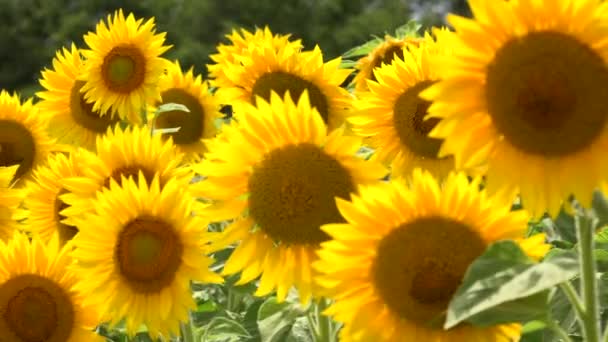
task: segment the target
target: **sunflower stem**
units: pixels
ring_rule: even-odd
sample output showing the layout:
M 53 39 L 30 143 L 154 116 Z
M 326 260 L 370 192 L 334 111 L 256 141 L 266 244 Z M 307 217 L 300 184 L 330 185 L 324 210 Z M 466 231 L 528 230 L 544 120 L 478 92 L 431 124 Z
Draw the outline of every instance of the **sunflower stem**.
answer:
M 560 289 L 564 292 L 570 303 L 574 308 L 576 313 L 579 317 L 583 317 L 585 314 L 585 309 L 583 304 L 573 285 L 569 282 L 566 282 L 559 285 Z
M 558 324 L 554 321 L 549 319 L 546 323 L 551 330 L 556 333 L 561 340 L 563 342 L 572 342 L 572 340 L 564 329 Z
M 321 298 L 317 303 L 313 304 L 313 310 L 312 314 L 308 316 L 309 324 L 311 327 L 315 342 L 335 342 L 336 338 L 334 329 L 332 321 L 330 317 L 323 315 L 323 311 L 328 307 L 329 303 L 327 299 Z
M 192 317 L 191 313 L 189 313 L 189 318 L 187 322 L 181 324 L 180 328 L 181 332 L 182 342 L 195 342 L 195 336 Z
M 584 315 L 577 312 L 582 326 L 584 340 L 590 342 L 599 342 L 600 334 L 599 314 L 598 305 L 598 289 L 596 275 L 596 263 L 594 253 L 594 229 L 597 223 L 588 210 L 582 209 L 577 214 L 575 218 L 579 249 L 579 258 L 581 270 L 581 295 L 584 305 Z

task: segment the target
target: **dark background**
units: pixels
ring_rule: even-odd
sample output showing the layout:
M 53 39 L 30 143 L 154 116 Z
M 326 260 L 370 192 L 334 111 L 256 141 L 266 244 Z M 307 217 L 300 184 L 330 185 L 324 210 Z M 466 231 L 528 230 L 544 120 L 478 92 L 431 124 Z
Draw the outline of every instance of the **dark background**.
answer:
M 20 92 L 22 96 L 31 96 L 40 89 L 38 83 L 40 72 L 44 67 L 50 67 L 52 59 L 57 50 L 74 42 L 79 47 L 84 47 L 82 36 L 93 29 L 97 22 L 119 8 L 135 14 L 137 18 L 156 17 L 157 32 L 167 32 L 167 43 L 174 46 L 163 56 L 170 59 L 179 59 L 184 69 L 194 65 L 196 72 L 206 74 L 205 64 L 210 62 L 208 56 L 216 51 L 215 47 L 220 42 L 226 42 L 224 35 L 230 32 L 232 28 L 243 27 L 250 30 L 268 25 L 274 33 L 291 33 L 294 38 L 301 38 L 306 48 L 312 48 L 317 43 L 323 51 L 326 60 L 336 57 L 352 47 L 366 42 L 373 34 L 382 36 L 414 18 L 426 27 L 430 25 L 443 25 L 446 12 L 470 15 L 465 0 L 197 0 L 0 0 L 0 89 Z

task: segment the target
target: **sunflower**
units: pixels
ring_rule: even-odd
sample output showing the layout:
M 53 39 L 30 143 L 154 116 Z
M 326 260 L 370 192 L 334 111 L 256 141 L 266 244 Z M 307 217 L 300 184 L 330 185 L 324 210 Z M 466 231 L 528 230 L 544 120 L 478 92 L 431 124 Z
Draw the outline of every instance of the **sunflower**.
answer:
M 252 33 L 242 28 L 238 31 L 234 28 L 231 34 L 226 36 L 231 44 L 219 44 L 217 48 L 218 53 L 210 55 L 210 59 L 216 63 L 207 65 L 210 78 L 214 79 L 212 85 L 232 84 L 226 77 L 223 69 L 230 64 L 238 64 L 241 56 L 245 54 L 249 45 L 258 45 L 262 42 L 269 42 L 275 49 L 279 50 L 284 46 L 289 46 L 296 50 L 302 49 L 301 39 L 290 41 L 290 35 L 285 35 L 273 34 L 267 25 L 264 29 L 258 28 Z
M 123 129 L 116 127 L 114 131 L 109 129 L 106 135 L 97 138 L 96 147 L 96 153 L 81 149 L 74 154 L 74 163 L 79 172 L 79 176 L 63 178 L 61 184 L 68 193 L 61 194 L 59 198 L 66 206 L 61 213 L 69 219 L 92 209 L 92 201 L 96 192 L 109 185 L 111 179 L 120 182 L 122 176 L 137 178 L 142 173 L 149 184 L 156 173 L 160 175 L 160 183 L 162 187 L 172 178 L 176 178 L 186 187 L 190 180 L 190 169 L 180 166 L 184 155 L 178 151 L 171 139 L 165 140 L 158 134 L 152 135 L 150 130 L 147 126 L 140 127 L 136 126 Z
M 104 134 L 108 128 L 116 124 L 119 120 L 108 115 L 102 115 L 98 112 L 92 110 L 93 105 L 85 101 L 84 96 L 80 91 L 85 82 L 77 79 L 84 67 L 84 63 L 79 51 L 73 43 L 70 50 L 64 49 L 58 51 L 53 61 L 53 70 L 44 69 L 40 83 L 46 90 L 35 94 L 42 99 L 37 105 L 43 113 L 49 116 L 49 132 L 52 137 L 57 139 L 57 142 L 86 148 L 90 150 L 94 149 L 96 136 Z
M 61 244 L 64 244 L 74 236 L 78 231 L 74 223 L 63 215 L 63 210 L 68 206 L 58 197 L 68 191 L 62 186 L 62 180 L 69 177 L 77 177 L 79 174 L 74 164 L 72 155 L 57 154 L 50 157 L 46 165 L 37 169 L 33 172 L 33 179 L 26 184 L 27 196 L 25 200 L 25 206 L 30 211 L 26 222 L 25 229 L 40 237 L 44 241 L 50 240 L 54 233 L 58 233 Z
M 453 158 L 449 157 L 438 158 L 437 154 L 441 145 L 441 140 L 426 136 L 440 120 L 434 118 L 426 119 L 427 109 L 431 103 L 420 98 L 419 93 L 438 80 L 431 57 L 447 53 L 427 32 L 423 41 L 418 42 L 418 46 L 412 45 L 408 48 L 402 48 L 400 56 L 396 56 L 391 64 L 387 64 L 375 69 L 376 81 L 368 80 L 369 90 L 361 93 L 355 104 L 357 109 L 349 119 L 352 131 L 361 136 L 368 137 L 367 141 L 375 150 L 375 158 L 392 166 L 392 176 L 400 176 L 410 174 L 414 167 L 421 167 L 430 171 L 438 177 L 444 177 L 454 166 Z
M 373 182 L 385 175 L 386 171 L 382 166 L 354 157 L 360 145 L 360 138 L 343 136 L 341 128 L 328 135 L 320 115 L 310 104 L 306 90 L 296 104 L 287 94 L 284 101 L 274 92 L 268 102 L 258 97 L 257 106 L 248 105 L 238 124 L 227 126 L 222 135 L 209 143 L 209 151 L 202 162 L 194 166 L 195 171 L 205 176 L 205 180 L 193 186 L 193 193 L 213 203 L 200 214 L 216 220 L 235 219 L 212 244 L 211 250 L 222 249 L 236 242 L 240 243 L 225 264 L 224 274 L 241 273 L 239 284 L 247 283 L 262 275 L 256 295 L 263 296 L 276 289 L 278 299 L 282 301 L 293 284 L 299 290 L 301 302 L 307 302 L 315 292 L 310 262 L 315 259 L 314 253 L 320 243 L 329 237 L 319 229 L 321 224 L 342 221 L 335 205 L 334 197 L 347 197 L 359 184 Z
M 19 226 L 17 221 L 25 217 L 26 213 L 19 207 L 25 195 L 25 190 L 12 188 L 13 178 L 19 166 L 17 164 L 9 167 L 0 166 L 0 241 L 6 241 L 11 237 L 14 230 Z
M 421 97 L 434 103 L 429 109 L 430 116 L 443 119 L 429 135 L 445 140 L 439 156 L 453 154 L 457 167 L 482 163 L 487 164 L 487 187 L 493 193 L 506 184 L 509 195 L 519 191 L 524 206 L 536 217 L 547 211 L 555 216 L 563 202 L 572 194 L 585 206 L 591 205 L 592 192 L 608 174 L 608 160 L 602 156 L 608 147 L 608 66 L 608 45 L 604 44 L 604 34 L 608 28 L 608 5 L 598 0 L 566 0 L 562 1 L 470 1 L 474 20 L 452 15 L 448 19 L 457 32 L 446 32 L 443 38 L 453 49 L 453 55 L 436 64 L 442 80 L 422 93 Z
M 114 15 L 107 18 L 108 26 L 101 20 L 96 27 L 96 32 L 85 35 L 84 40 L 90 49 L 81 51 L 87 60 L 83 71 L 78 79 L 84 82 L 80 90 L 84 95 L 86 102 L 93 103 L 92 110 L 104 115 L 118 115 L 123 119 L 127 119 L 133 122 L 140 122 L 142 109 L 160 99 L 157 82 L 169 61 L 159 57 L 172 46 L 164 46 L 165 33 L 155 34 L 155 28 L 154 17 L 142 24 L 142 19 L 136 20 L 132 13 L 125 18 L 122 10 L 118 10 Z
M 3 314 L 0 318 L 0 340 L 13 342 L 52 341 L 78 342 L 85 341 L 105 341 L 102 337 L 92 332 L 99 321 L 96 308 L 84 303 L 84 295 L 74 289 L 78 279 L 67 267 L 73 261 L 69 255 L 70 247 L 61 248 L 57 237 L 51 240 L 48 246 L 35 237 L 31 243 L 26 235 L 16 232 L 8 243 L 0 242 L 0 310 Z
M 209 93 L 207 82 L 203 82 L 200 75 L 194 76 L 192 68 L 184 74 L 178 61 L 171 64 L 166 75 L 160 79 L 160 88 L 162 100 L 149 110 L 149 116 L 154 128 L 174 128 L 179 126 L 180 130 L 174 133 L 166 133 L 166 137 L 171 136 L 178 149 L 184 152 L 186 160 L 198 160 L 204 151 L 204 145 L 202 140 L 212 138 L 216 133 L 215 120 L 221 117 L 219 107 L 213 95 Z M 175 110 L 161 113 L 154 119 L 154 115 L 159 105 L 168 103 L 178 103 L 187 107 L 189 112 Z
M 367 84 L 368 80 L 377 81 L 373 71 L 385 64 L 391 64 L 395 58 L 404 59 L 404 50 L 409 46 L 418 46 L 421 40 L 420 38 L 414 37 L 408 37 L 398 38 L 386 35 L 383 41 L 379 44 L 367 55 L 359 59 L 355 68 L 359 70 L 353 80 L 355 87 L 355 91 L 357 94 L 368 89 Z
M 208 269 L 213 260 L 205 255 L 206 225 L 192 214 L 194 199 L 186 194 L 181 183 L 175 179 L 171 179 L 162 187 L 157 173 L 149 185 L 141 172 L 137 183 L 132 179 L 122 178 L 122 186 L 112 179 L 109 187 L 98 193 L 95 202 L 95 211 L 76 220 L 80 231 L 73 240 L 75 246 L 74 257 L 78 262 L 74 267 L 78 275 L 88 281 L 79 283 L 78 288 L 89 294 L 89 301 L 100 309 L 102 317 L 114 325 L 124 319 L 128 335 L 134 335 L 142 324 L 146 325 L 152 337 L 178 335 L 180 322 L 188 321 L 189 310 L 194 310 L 196 305 L 190 290 L 190 281 L 221 283 L 222 278 Z
M 511 324 L 480 328 L 464 324 L 447 331 L 430 323 L 442 318 L 453 294 L 459 286 L 467 267 L 495 241 L 509 238 L 517 241 L 526 253 L 535 259 L 542 258 L 550 246 L 544 243 L 543 233 L 524 240 L 529 216 L 525 211 L 510 211 L 511 202 L 504 202 L 479 190 L 479 178 L 470 184 L 464 173 L 451 173 L 441 186 L 428 171 L 414 169 L 409 187 L 403 180 L 370 187 L 361 187 L 359 196 L 353 195 L 350 201 L 337 199 L 337 207 L 348 223 L 323 225 L 322 229 L 334 239 L 322 244 L 314 267 L 322 274 L 317 281 L 336 302 L 325 312 L 338 321 L 345 323 L 345 340 L 369 341 L 513 341 L 519 338 L 520 326 Z
M 303 92 L 307 90 L 311 104 L 321 115 L 325 123 L 332 129 L 339 127 L 342 123 L 351 105 L 352 96 L 340 86 L 352 71 L 351 69 L 340 69 L 341 58 L 337 58 L 324 63 L 322 53 L 318 45 L 312 51 L 301 51 L 293 46 L 287 44 L 277 47 L 273 40 L 268 39 L 250 44 L 238 59 L 238 63 L 227 64 L 224 69 L 227 82 L 215 82 L 218 87 L 217 95 L 221 102 L 232 104 L 236 114 L 240 111 L 239 104 L 256 104 L 256 98 L 260 97 L 269 102 L 272 91 L 276 92 L 281 96 L 288 92 L 297 101 Z
M 17 94 L 11 95 L 3 89 L 0 93 L 0 167 L 7 166 L 20 165 L 19 166 L 13 177 L 12 181 L 16 181 L 15 187 L 23 187 L 26 180 L 30 178 L 32 170 L 45 162 L 48 156 L 56 147 L 53 140 L 47 135 L 46 130 L 48 122 L 45 117 L 41 116 L 38 110 L 33 104 L 32 99 L 29 99 L 22 104 Z

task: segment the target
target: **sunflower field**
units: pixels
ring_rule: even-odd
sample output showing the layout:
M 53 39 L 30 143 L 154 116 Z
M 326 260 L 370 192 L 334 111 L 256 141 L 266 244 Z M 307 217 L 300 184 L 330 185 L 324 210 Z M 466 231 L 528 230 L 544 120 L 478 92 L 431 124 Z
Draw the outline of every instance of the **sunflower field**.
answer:
M 413 21 L 329 60 L 318 45 L 310 49 L 289 34 L 277 34 L 268 26 L 252 30 L 236 27 L 210 56 L 205 78 L 192 67 L 163 57 L 173 47 L 155 21 L 118 8 L 82 37 L 85 44 L 61 47 L 39 78 L 41 90 L 29 99 L 10 89 L 0 89 L 0 342 L 152 342 L 333 342 L 337 341 L 394 342 L 546 342 L 608 342 L 608 114 L 608 2 L 601 0 L 468 0 L 471 17 L 448 14 L 446 27 L 425 27 Z

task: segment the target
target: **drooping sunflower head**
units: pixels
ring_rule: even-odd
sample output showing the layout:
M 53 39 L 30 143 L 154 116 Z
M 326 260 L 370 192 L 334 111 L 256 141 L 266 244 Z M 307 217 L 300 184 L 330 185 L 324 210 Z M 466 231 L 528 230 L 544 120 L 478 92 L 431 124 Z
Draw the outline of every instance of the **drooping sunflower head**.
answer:
M 69 177 L 78 177 L 79 174 L 74 164 L 72 155 L 67 156 L 63 154 L 56 154 L 50 157 L 47 164 L 34 170 L 32 179 L 26 184 L 27 195 L 24 203 L 29 212 L 24 229 L 39 237 L 43 241 L 49 241 L 55 233 L 59 235 L 59 241 L 62 245 L 71 239 L 79 231 L 73 222 L 63 214 L 63 210 L 69 206 L 58 197 L 68 192 L 62 185 L 62 181 Z
M 116 127 L 114 131 L 108 130 L 107 134 L 102 137 L 98 137 L 96 145 L 96 153 L 80 149 L 74 156 L 75 166 L 78 170 L 79 176 L 62 178 L 62 185 L 69 193 L 60 194 L 60 198 L 67 206 L 62 212 L 68 219 L 91 210 L 92 202 L 96 192 L 109 186 L 111 180 L 121 182 L 122 177 L 138 179 L 142 175 L 149 185 L 155 174 L 159 174 L 161 187 L 165 185 L 170 179 L 177 178 L 182 184 L 187 185 L 190 180 L 190 169 L 182 166 L 183 154 L 178 151 L 171 138 L 165 140 L 158 134 L 153 134 L 147 126 L 134 126 L 123 129 Z
M 606 64 L 608 49 L 603 37 L 608 27 L 608 5 L 597 0 L 567 0 L 563 1 L 502 1 L 494 2 L 470 1 L 474 20 L 451 15 L 448 19 L 457 32 L 446 34 L 453 48 L 453 55 L 437 65 L 442 80 L 421 95 L 433 103 L 429 110 L 431 116 L 443 119 L 430 134 L 437 138 L 446 138 L 439 155 L 454 154 L 456 167 L 487 163 L 487 186 L 493 192 L 508 184 L 512 193 L 519 191 L 524 206 L 536 217 L 547 211 L 553 215 L 557 213 L 563 201 L 573 194 L 585 205 L 590 205 L 592 191 L 608 174 L 608 161 L 602 156 L 608 145 L 608 104 L 605 100 L 608 95 L 608 68 Z
M 102 115 L 97 111 L 93 111 L 93 104 L 87 102 L 80 90 L 86 81 L 77 79 L 84 68 L 84 62 L 78 49 L 72 44 L 71 49 L 63 49 L 57 52 L 56 56 L 53 60 L 53 70 L 45 69 L 42 73 L 41 85 L 46 89 L 35 94 L 43 100 L 37 104 L 43 114 L 49 116 L 49 134 L 60 143 L 87 148 L 92 151 L 95 147 L 95 140 L 97 136 L 105 134 L 108 128 L 118 123 L 119 119 L 110 115 Z
M 357 109 L 349 119 L 352 131 L 356 134 L 368 138 L 367 142 L 375 149 L 375 158 L 392 166 L 392 175 L 396 177 L 409 175 L 414 168 L 419 167 L 429 170 L 438 177 L 445 177 L 454 167 L 453 157 L 439 157 L 438 154 L 442 141 L 427 135 L 440 121 L 436 118 L 429 118 L 426 111 L 431 103 L 419 97 L 419 93 L 439 80 L 433 61 L 439 56 L 447 53 L 447 49 L 437 43 L 428 32 L 422 40 L 418 41 L 416 46 L 403 47 L 400 54 L 394 58 L 391 64 L 385 64 L 375 69 L 376 81 L 368 81 L 369 89 L 361 93 L 355 103 Z
M 75 289 L 78 278 L 67 267 L 73 261 L 69 255 L 70 247 L 60 247 L 57 236 L 47 246 L 35 237 L 31 243 L 25 234 L 16 233 L 8 243 L 0 242 L 0 313 L 0 340 L 14 342 L 55 341 L 78 342 L 82 341 L 103 342 L 103 338 L 92 331 L 99 322 L 96 308 L 83 302 L 85 295 Z
M 266 43 L 278 50 L 286 46 L 299 51 L 302 47 L 301 40 L 290 40 L 290 35 L 273 34 L 267 25 L 264 29 L 256 28 L 253 33 L 243 28 L 238 31 L 234 28 L 231 34 L 225 36 L 230 41 L 230 45 L 221 43 L 217 47 L 218 53 L 210 55 L 210 59 L 216 64 L 208 64 L 209 77 L 214 80 L 211 82 L 216 86 L 221 86 L 224 84 L 231 84 L 224 72 L 224 68 L 231 64 L 238 64 L 241 56 L 245 55 L 249 45 L 257 46 L 266 44 Z
M 269 102 L 259 97 L 256 106 L 249 105 L 237 124 L 226 127 L 221 136 L 211 141 L 204 160 L 193 168 L 207 179 L 195 185 L 194 194 L 213 202 L 203 213 L 213 220 L 236 219 L 212 244 L 212 249 L 221 249 L 235 242 L 240 242 L 223 269 L 226 275 L 242 271 L 239 283 L 245 283 L 261 277 L 257 295 L 265 295 L 276 289 L 278 298 L 282 301 L 293 284 L 299 290 L 301 302 L 305 302 L 315 293 L 310 262 L 315 259 L 314 252 L 320 243 L 329 237 L 319 229 L 322 224 L 343 221 L 335 205 L 334 197 L 345 198 L 357 189 L 357 185 L 376 181 L 387 173 L 381 165 L 359 159 L 355 155 L 360 145 L 360 138 L 342 135 L 342 129 L 335 130 L 329 135 L 320 115 L 310 104 L 306 91 L 295 104 L 288 95 L 283 99 L 273 92 Z
M 32 98 L 22 103 L 17 94 L 11 95 L 3 89 L 0 93 L 0 167 L 20 165 L 14 175 L 15 186 L 22 187 L 27 179 L 30 178 L 32 170 L 45 162 L 47 157 L 55 148 L 55 142 L 48 136 L 46 131 L 48 122 L 46 116 L 40 115 L 38 108 L 33 105 Z
M 468 267 L 493 242 L 504 239 L 514 239 L 532 257 L 541 258 L 549 248 L 542 234 L 524 240 L 529 216 L 525 211 L 510 211 L 511 204 L 489 196 L 479 189 L 478 180 L 470 184 L 465 174 L 450 174 L 441 185 L 428 172 L 415 169 L 409 186 L 402 180 L 377 186 L 361 188 L 359 195 L 353 195 L 350 201 L 337 199 L 338 208 L 346 219 L 347 223 L 326 225 L 322 227 L 334 240 L 323 243 L 315 267 L 320 273 L 319 282 L 337 302 L 326 312 L 345 325 L 345 331 L 352 340 L 379 341 L 398 341 L 404 336 L 414 336 L 421 341 L 510 341 L 519 337 L 519 325 L 503 325 L 485 328 L 462 325 L 448 331 L 430 324 L 442 318 L 454 293 L 459 286 Z
M 357 73 L 353 80 L 355 84 L 355 91 L 357 94 L 368 89 L 367 80 L 377 81 L 374 70 L 375 70 L 385 64 L 391 64 L 396 57 L 404 61 L 404 50 L 411 46 L 418 46 L 420 42 L 420 38 L 409 37 L 397 38 L 386 34 L 384 41 L 377 46 L 367 55 L 359 59 L 356 66 Z
M 240 109 L 238 104 L 256 104 L 258 96 L 268 102 L 273 91 L 283 97 L 288 91 L 296 102 L 306 90 L 310 103 L 319 113 L 330 130 L 338 127 L 342 124 L 351 104 L 352 96 L 340 86 L 352 71 L 351 69 L 340 69 L 340 57 L 324 63 L 322 52 L 318 46 L 312 51 L 301 51 L 290 45 L 285 45 L 278 47 L 267 41 L 256 44 L 251 43 L 239 58 L 239 63 L 228 64 L 224 69 L 228 81 L 220 85 L 217 94 L 221 103 L 232 103 L 236 114 L 246 109 Z
M 0 166 L 0 241 L 7 241 L 12 235 L 14 230 L 21 226 L 17 222 L 27 215 L 20 207 L 21 204 L 26 192 L 23 188 L 17 189 L 13 187 L 13 182 L 14 176 L 19 166 L 14 164 L 13 166 Z
M 85 82 L 79 90 L 84 94 L 85 101 L 93 104 L 92 110 L 105 115 L 118 116 L 123 119 L 127 119 L 133 122 L 140 122 L 141 118 L 140 111 L 145 110 L 146 106 L 160 100 L 160 94 L 158 90 L 158 81 L 168 62 L 160 56 L 171 47 L 164 45 L 165 33 L 156 34 L 154 17 L 143 23 L 143 19 L 136 20 L 132 13 L 125 18 L 123 11 L 119 10 L 107 18 L 107 25 L 101 20 L 96 27 L 96 32 L 85 35 L 84 39 L 89 49 L 81 51 L 87 60 L 83 71 L 78 79 Z
M 164 134 L 163 137 L 172 137 L 175 144 L 185 155 L 186 160 L 198 160 L 204 151 L 204 145 L 202 140 L 212 138 L 216 133 L 215 119 L 220 118 L 219 107 L 213 95 L 209 92 L 207 83 L 203 81 L 200 75 L 194 76 L 192 67 L 187 73 L 183 73 L 178 61 L 168 67 L 168 73 L 160 79 L 160 88 L 162 101 L 157 102 L 149 111 L 149 117 L 154 129 L 180 128 L 178 132 Z M 181 104 L 188 108 L 189 112 L 176 110 L 161 113 L 154 119 L 154 114 L 159 105 L 173 103 Z
M 103 319 L 111 320 L 112 326 L 125 318 L 128 335 L 134 335 L 142 324 L 146 325 L 152 338 L 179 334 L 179 323 L 187 321 L 189 311 L 197 307 L 190 291 L 190 281 L 221 283 L 222 278 L 209 270 L 212 260 L 205 255 L 206 224 L 192 215 L 193 198 L 185 193 L 183 186 L 178 180 L 171 179 L 161 188 L 158 173 L 148 185 L 141 171 L 138 183 L 131 179 L 122 178 L 122 185 L 112 179 L 110 186 L 97 194 L 93 212 L 76 220 L 80 231 L 73 240 L 75 247 L 74 256 L 78 261 L 74 268 L 83 281 L 77 286 L 88 294 L 90 302 L 99 307 Z

